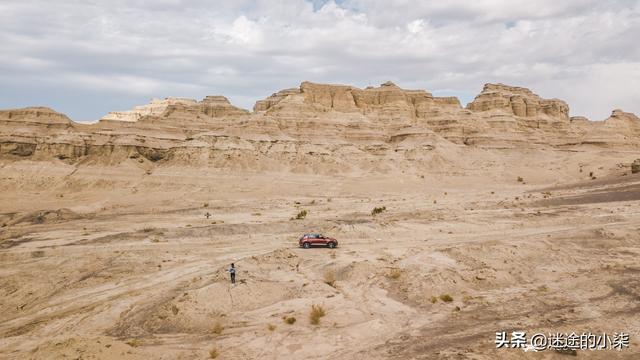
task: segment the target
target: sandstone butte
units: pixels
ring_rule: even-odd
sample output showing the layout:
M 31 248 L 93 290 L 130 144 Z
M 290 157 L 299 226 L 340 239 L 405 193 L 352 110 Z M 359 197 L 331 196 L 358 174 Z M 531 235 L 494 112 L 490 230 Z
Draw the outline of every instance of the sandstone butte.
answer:
M 542 98 L 526 88 L 488 83 L 465 109 L 456 97 L 437 97 L 424 90 L 405 90 L 390 82 L 363 90 L 352 86 L 319 84 L 304 81 L 299 88 L 282 90 L 256 103 L 252 112 L 235 107 L 223 96 L 208 96 L 200 101 L 183 98 L 157 99 L 128 111 L 112 112 L 93 124 L 74 122 L 65 115 L 45 107 L 32 107 L 0 111 L 0 156 L 35 160 L 58 159 L 68 163 L 87 161 L 108 164 L 117 164 L 130 159 L 162 165 L 201 166 L 255 170 L 281 170 L 297 172 L 340 173 L 359 170 L 387 172 L 409 163 L 416 168 L 429 168 L 435 165 L 450 162 L 478 151 L 488 151 L 538 149 L 565 151 L 614 148 L 620 150 L 638 149 L 640 145 L 640 119 L 634 114 L 615 109 L 605 121 L 590 121 L 583 117 L 570 117 L 568 105 L 563 100 Z

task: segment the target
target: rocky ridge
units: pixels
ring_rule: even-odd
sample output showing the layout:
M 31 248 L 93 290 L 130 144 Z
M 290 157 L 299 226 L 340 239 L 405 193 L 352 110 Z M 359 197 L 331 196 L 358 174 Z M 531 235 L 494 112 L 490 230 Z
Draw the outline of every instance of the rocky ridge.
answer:
M 110 113 L 95 124 L 75 123 L 64 115 L 47 108 L 27 108 L 0 111 L 0 156 L 9 159 L 57 159 L 72 163 L 82 160 L 113 164 L 131 160 L 150 163 L 241 168 L 256 170 L 281 169 L 292 171 L 347 171 L 355 167 L 371 171 L 389 171 L 399 166 L 412 167 L 431 166 L 435 163 L 455 162 L 458 157 L 478 149 L 540 149 L 563 150 L 597 146 L 636 149 L 640 146 L 640 119 L 633 114 L 615 110 L 607 120 L 593 122 L 581 117 L 569 117 L 569 107 L 563 100 L 543 99 L 528 89 L 500 84 L 487 84 L 476 98 L 464 108 L 456 97 L 436 97 L 424 90 L 405 90 L 390 82 L 364 89 L 343 85 L 332 85 L 303 82 L 299 88 L 282 90 L 256 103 L 252 112 L 235 107 L 223 96 L 208 96 L 200 101 L 182 98 L 157 99 L 128 111 Z

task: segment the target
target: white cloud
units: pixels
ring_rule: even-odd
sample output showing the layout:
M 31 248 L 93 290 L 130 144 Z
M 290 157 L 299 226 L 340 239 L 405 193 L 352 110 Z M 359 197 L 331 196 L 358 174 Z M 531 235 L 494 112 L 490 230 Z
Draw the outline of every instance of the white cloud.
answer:
M 249 109 L 254 101 L 282 88 L 295 86 L 304 80 L 346 83 L 361 86 L 376 84 L 390 79 L 402 86 L 459 94 L 465 98 L 472 98 L 486 82 L 501 82 L 528 87 L 546 97 L 558 97 L 568 101 L 574 113 L 597 119 L 605 118 L 614 106 L 640 113 L 640 47 L 636 46 L 636 38 L 640 31 L 640 1 L 613 0 L 609 1 L 494 0 L 430 2 L 399 0 L 349 0 L 337 3 L 333 1 L 313 4 L 303 0 L 278 1 L 250 0 L 223 2 L 166 0 L 106 1 L 80 2 L 76 1 L 10 0 L 0 3 L 0 81 L 11 86 L 0 87 L 0 107 L 12 107 L 19 103 L 47 104 L 76 118 L 95 118 L 108 111 L 127 109 L 132 101 L 143 103 L 150 98 L 170 95 L 200 97 L 210 94 L 223 94 Z M 119 105 L 124 93 L 129 101 Z M 95 97 L 106 99 L 96 106 Z

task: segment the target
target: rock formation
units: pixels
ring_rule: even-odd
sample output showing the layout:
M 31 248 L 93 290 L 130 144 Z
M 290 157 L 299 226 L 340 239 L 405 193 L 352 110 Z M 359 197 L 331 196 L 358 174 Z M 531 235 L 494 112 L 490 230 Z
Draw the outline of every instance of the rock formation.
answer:
M 509 86 L 501 84 L 486 84 L 481 92 L 467 107 L 469 110 L 481 112 L 495 110 L 519 117 L 533 118 L 545 116 L 565 121 L 569 121 L 569 107 L 564 101 L 556 99 L 543 99 L 526 88 Z
M 99 120 L 104 121 L 111 121 L 109 120 L 135 122 L 146 116 L 160 116 L 167 110 L 171 111 L 177 108 L 189 108 L 212 117 L 217 117 L 231 115 L 241 115 L 249 113 L 245 110 L 232 106 L 225 96 L 208 96 L 198 103 L 195 99 L 171 97 L 162 100 L 153 98 L 149 104 L 134 107 L 132 110 L 111 112 Z
M 291 171 L 348 171 L 352 166 L 374 171 L 385 171 L 401 166 L 422 167 L 434 161 L 455 161 L 471 148 L 577 150 L 586 146 L 613 147 L 637 149 L 640 145 L 640 120 L 633 114 L 615 110 L 606 121 L 593 122 L 581 117 L 570 117 L 567 103 L 556 99 L 542 99 L 528 89 L 488 83 L 479 95 L 464 109 L 455 97 L 436 97 L 424 90 L 405 90 L 390 82 L 364 89 L 343 85 L 332 85 L 303 82 L 299 88 L 282 90 L 256 103 L 252 112 L 235 107 L 223 96 L 208 96 L 200 101 L 181 98 L 157 99 L 128 111 L 110 113 L 95 124 L 76 123 L 49 108 L 26 108 L 0 111 L 0 156 L 11 158 L 58 159 L 71 163 L 86 159 L 109 163 L 117 163 L 134 159 L 160 164 L 185 164 L 256 169 L 282 166 Z

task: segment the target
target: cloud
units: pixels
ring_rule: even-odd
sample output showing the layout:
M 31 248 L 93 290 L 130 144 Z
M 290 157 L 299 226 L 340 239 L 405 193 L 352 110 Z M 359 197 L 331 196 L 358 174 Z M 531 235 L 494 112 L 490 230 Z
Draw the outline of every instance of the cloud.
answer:
M 32 104 L 47 105 L 81 120 L 96 119 L 111 110 L 123 110 L 154 97 L 173 96 L 203 97 L 210 94 L 224 94 L 237 104 L 250 109 L 255 101 L 280 89 L 296 86 L 303 80 L 352 84 L 363 87 L 391 80 L 406 88 L 422 88 L 438 94 L 456 94 L 466 101 L 473 98 L 486 82 L 499 82 L 528 87 L 542 96 L 563 98 L 571 105 L 573 115 L 585 115 L 594 119 L 604 119 L 615 106 L 640 114 L 640 47 L 636 46 L 636 37 L 640 30 L 640 1 L 551 1 L 497 0 L 426 2 L 401 0 L 289 1 L 247 0 L 215 3 L 201 0 L 72 1 L 11 0 L 0 3 L 0 82 L 0 107 L 14 107 Z

